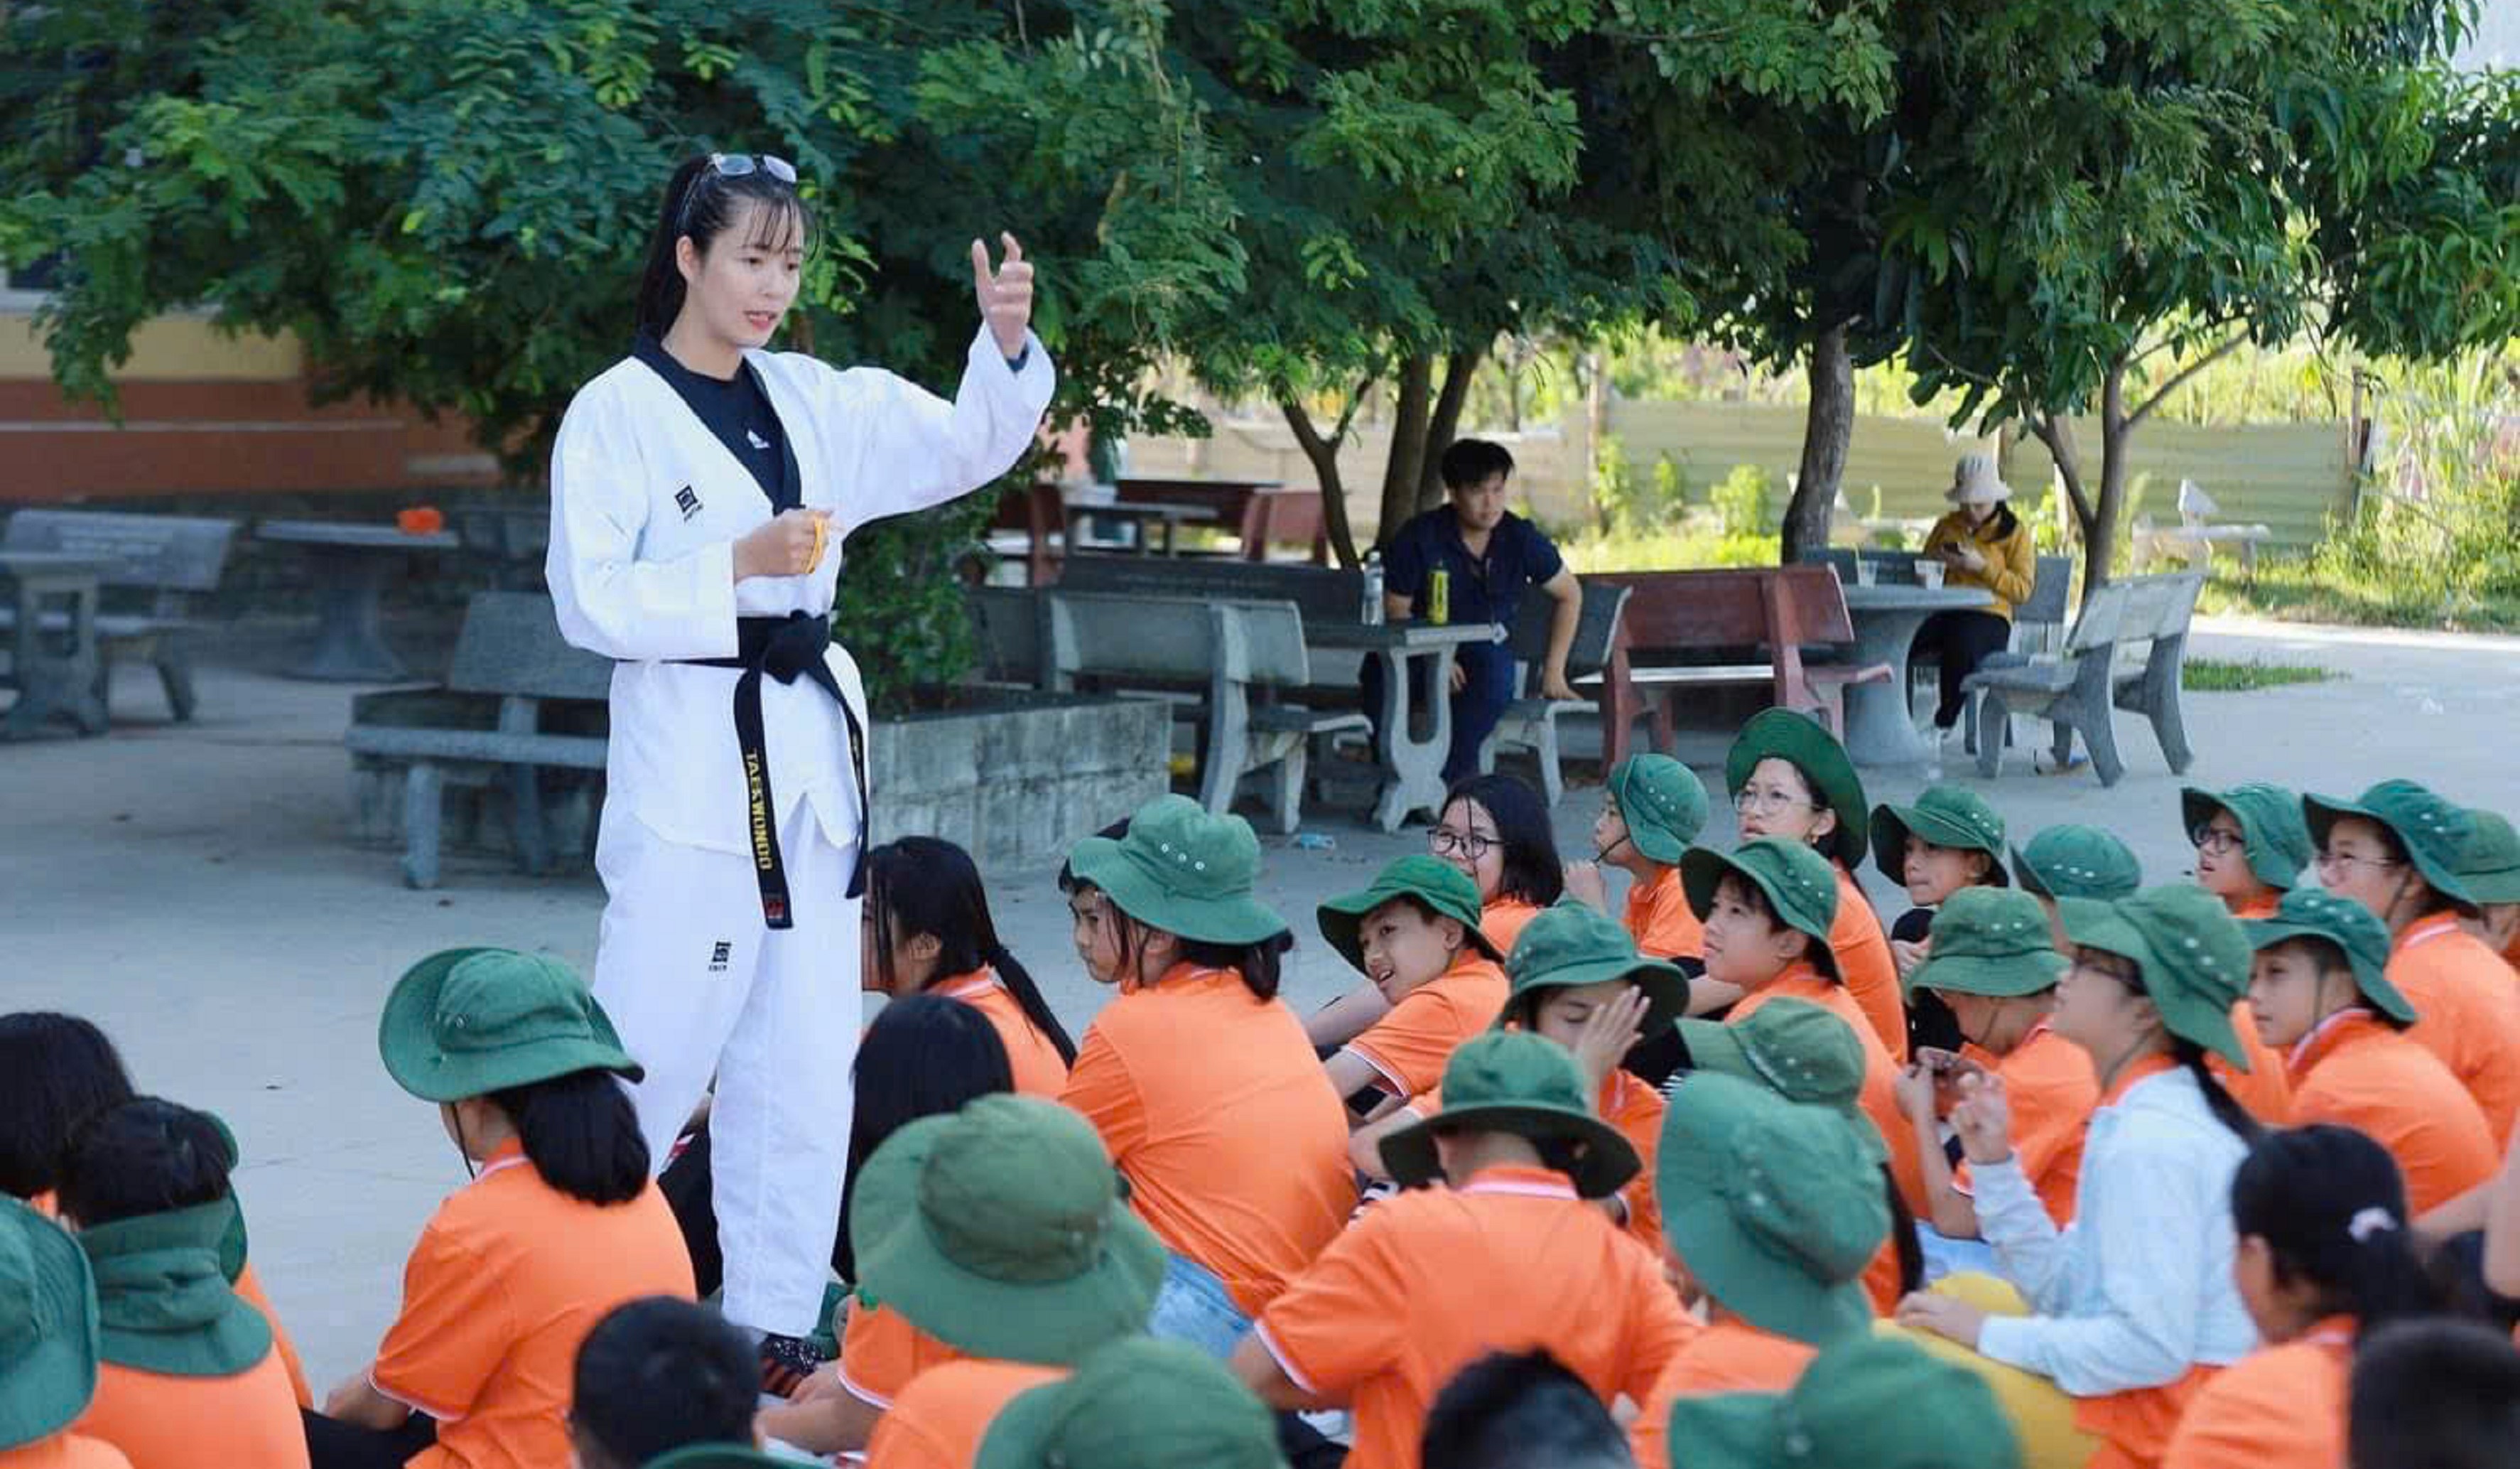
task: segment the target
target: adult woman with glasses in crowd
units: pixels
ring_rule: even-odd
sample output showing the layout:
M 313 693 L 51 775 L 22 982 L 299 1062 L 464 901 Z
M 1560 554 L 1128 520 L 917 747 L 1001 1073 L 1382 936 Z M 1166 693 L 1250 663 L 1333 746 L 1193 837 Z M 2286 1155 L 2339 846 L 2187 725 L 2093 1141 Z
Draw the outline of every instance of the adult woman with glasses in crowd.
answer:
M 1055 384 L 1046 349 L 1028 331 L 1032 269 L 1010 235 L 1000 267 L 972 241 L 973 285 L 982 317 L 951 402 L 878 368 L 835 369 L 806 354 L 767 349 L 795 300 L 814 226 L 791 164 L 769 156 L 712 155 L 684 161 L 662 191 L 638 292 L 631 352 L 577 391 L 559 430 L 551 471 L 552 527 L 546 574 L 567 640 L 614 660 L 607 800 L 596 861 L 607 890 L 593 987 L 647 1077 L 632 1088 L 651 1155 L 659 1162 L 715 1075 L 713 1180 L 729 1319 L 763 1336 L 764 1386 L 789 1392 L 816 1364 L 801 1341 L 817 1324 L 846 1164 L 850 1068 L 860 1025 L 859 901 L 868 820 L 864 696 L 856 665 L 829 629 L 845 534 L 867 522 L 950 500 L 1005 474 L 1031 444 Z

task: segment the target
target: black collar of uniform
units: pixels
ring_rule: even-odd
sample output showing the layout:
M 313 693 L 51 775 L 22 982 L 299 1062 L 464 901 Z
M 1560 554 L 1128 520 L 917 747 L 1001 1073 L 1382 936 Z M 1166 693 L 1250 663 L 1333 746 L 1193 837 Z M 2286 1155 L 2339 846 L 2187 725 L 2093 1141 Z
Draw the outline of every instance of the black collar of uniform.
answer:
M 710 378 L 684 365 L 663 347 L 660 337 L 643 330 L 633 336 L 632 355 L 654 371 L 706 428 L 710 425 L 707 413 L 693 397 L 705 384 L 723 388 L 734 381 Z M 788 425 L 780 418 L 781 470 L 777 491 L 769 495 L 773 514 L 801 506 L 801 476 Z M 749 357 L 740 357 L 740 371 L 748 380 L 775 420 L 778 416 L 778 404 Z

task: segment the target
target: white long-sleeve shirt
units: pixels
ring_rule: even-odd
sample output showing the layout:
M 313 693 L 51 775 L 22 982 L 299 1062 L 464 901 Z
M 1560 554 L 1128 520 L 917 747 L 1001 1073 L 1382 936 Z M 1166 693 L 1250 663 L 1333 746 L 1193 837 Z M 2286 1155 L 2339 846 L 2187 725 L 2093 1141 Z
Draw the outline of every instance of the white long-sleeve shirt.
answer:
M 552 528 L 546 569 L 561 630 L 571 643 L 614 659 L 605 822 L 633 817 L 671 843 L 735 853 L 749 851 L 746 789 L 731 709 L 738 671 L 681 662 L 738 655 L 738 617 L 830 612 L 848 531 L 877 519 L 929 507 L 974 489 L 1010 469 L 1031 442 L 1056 387 L 1048 350 L 1029 335 L 1021 368 L 1012 370 L 984 327 L 973 339 L 958 392 L 950 402 L 881 369 L 835 369 L 806 354 L 748 351 L 796 459 L 803 506 L 832 512 L 829 551 L 810 574 L 733 579 L 733 542 L 772 517 L 771 504 L 750 473 L 651 367 L 627 357 L 587 384 L 572 400 L 557 436 L 551 476 Z M 805 680 L 762 685 L 766 755 L 782 826 L 803 802 L 836 846 L 859 842 L 861 821 L 844 719 L 822 689 Z M 835 627 L 827 660 L 863 726 L 866 716 L 862 679 L 842 641 L 889 629 Z
M 1987 1356 L 2052 1379 L 2069 1395 L 2091 1397 L 2169 1384 L 2198 1363 L 2227 1364 L 2254 1350 L 2258 1336 L 2231 1279 L 2236 1241 L 2228 1193 L 2246 1145 L 2208 1109 L 2193 1076 L 2184 1067 L 2140 1079 L 2092 1118 L 2078 1187 L 2074 1222 L 2059 1232 L 2015 1160 L 1973 1170 L 1979 1229 L 2037 1314 L 1987 1320 L 1977 1348 Z

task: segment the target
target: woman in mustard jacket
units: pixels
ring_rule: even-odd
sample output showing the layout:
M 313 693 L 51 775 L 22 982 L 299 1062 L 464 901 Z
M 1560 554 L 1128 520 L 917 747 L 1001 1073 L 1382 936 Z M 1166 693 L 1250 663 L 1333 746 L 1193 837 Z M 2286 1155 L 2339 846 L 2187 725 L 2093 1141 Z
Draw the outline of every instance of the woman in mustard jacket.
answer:
M 1982 588 L 1990 593 L 1989 607 L 1939 613 L 1925 621 L 1912 648 L 1912 659 L 1932 659 L 1940 668 L 1940 701 L 1933 718 L 1933 735 L 1949 737 L 1965 709 L 1961 683 L 1991 654 L 2007 647 L 2014 609 L 2032 595 L 2036 561 L 2032 530 L 2006 504 L 2011 493 L 1986 453 L 1970 453 L 1959 458 L 1948 497 L 1956 508 L 1932 525 L 1925 539 L 1925 555 L 1944 564 L 1946 587 Z

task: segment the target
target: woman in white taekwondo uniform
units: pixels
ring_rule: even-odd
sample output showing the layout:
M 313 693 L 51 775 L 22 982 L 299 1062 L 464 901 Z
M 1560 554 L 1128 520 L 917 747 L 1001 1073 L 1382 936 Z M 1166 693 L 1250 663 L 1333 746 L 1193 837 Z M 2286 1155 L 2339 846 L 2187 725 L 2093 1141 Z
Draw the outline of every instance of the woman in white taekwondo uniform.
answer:
M 687 161 L 667 187 L 642 281 L 633 353 L 581 388 L 566 411 L 554 450 L 548 579 L 566 639 L 613 659 L 608 790 L 596 860 L 607 891 L 593 987 L 647 1074 L 633 1095 L 657 1167 L 715 1075 L 713 1184 L 728 1317 L 763 1334 L 765 1381 L 786 1391 L 814 1361 L 798 1340 L 816 1327 L 838 1212 L 851 1112 L 849 1073 L 860 1025 L 860 861 L 866 849 L 865 703 L 858 668 L 828 627 L 847 531 L 870 521 L 945 502 L 1006 473 L 1032 441 L 1055 386 L 1047 350 L 1028 330 L 1032 272 L 1011 235 L 998 270 L 978 240 L 970 252 L 983 321 L 951 403 L 879 369 L 837 370 L 808 355 L 764 349 L 794 298 L 811 225 L 790 165 L 778 158 L 718 155 Z

